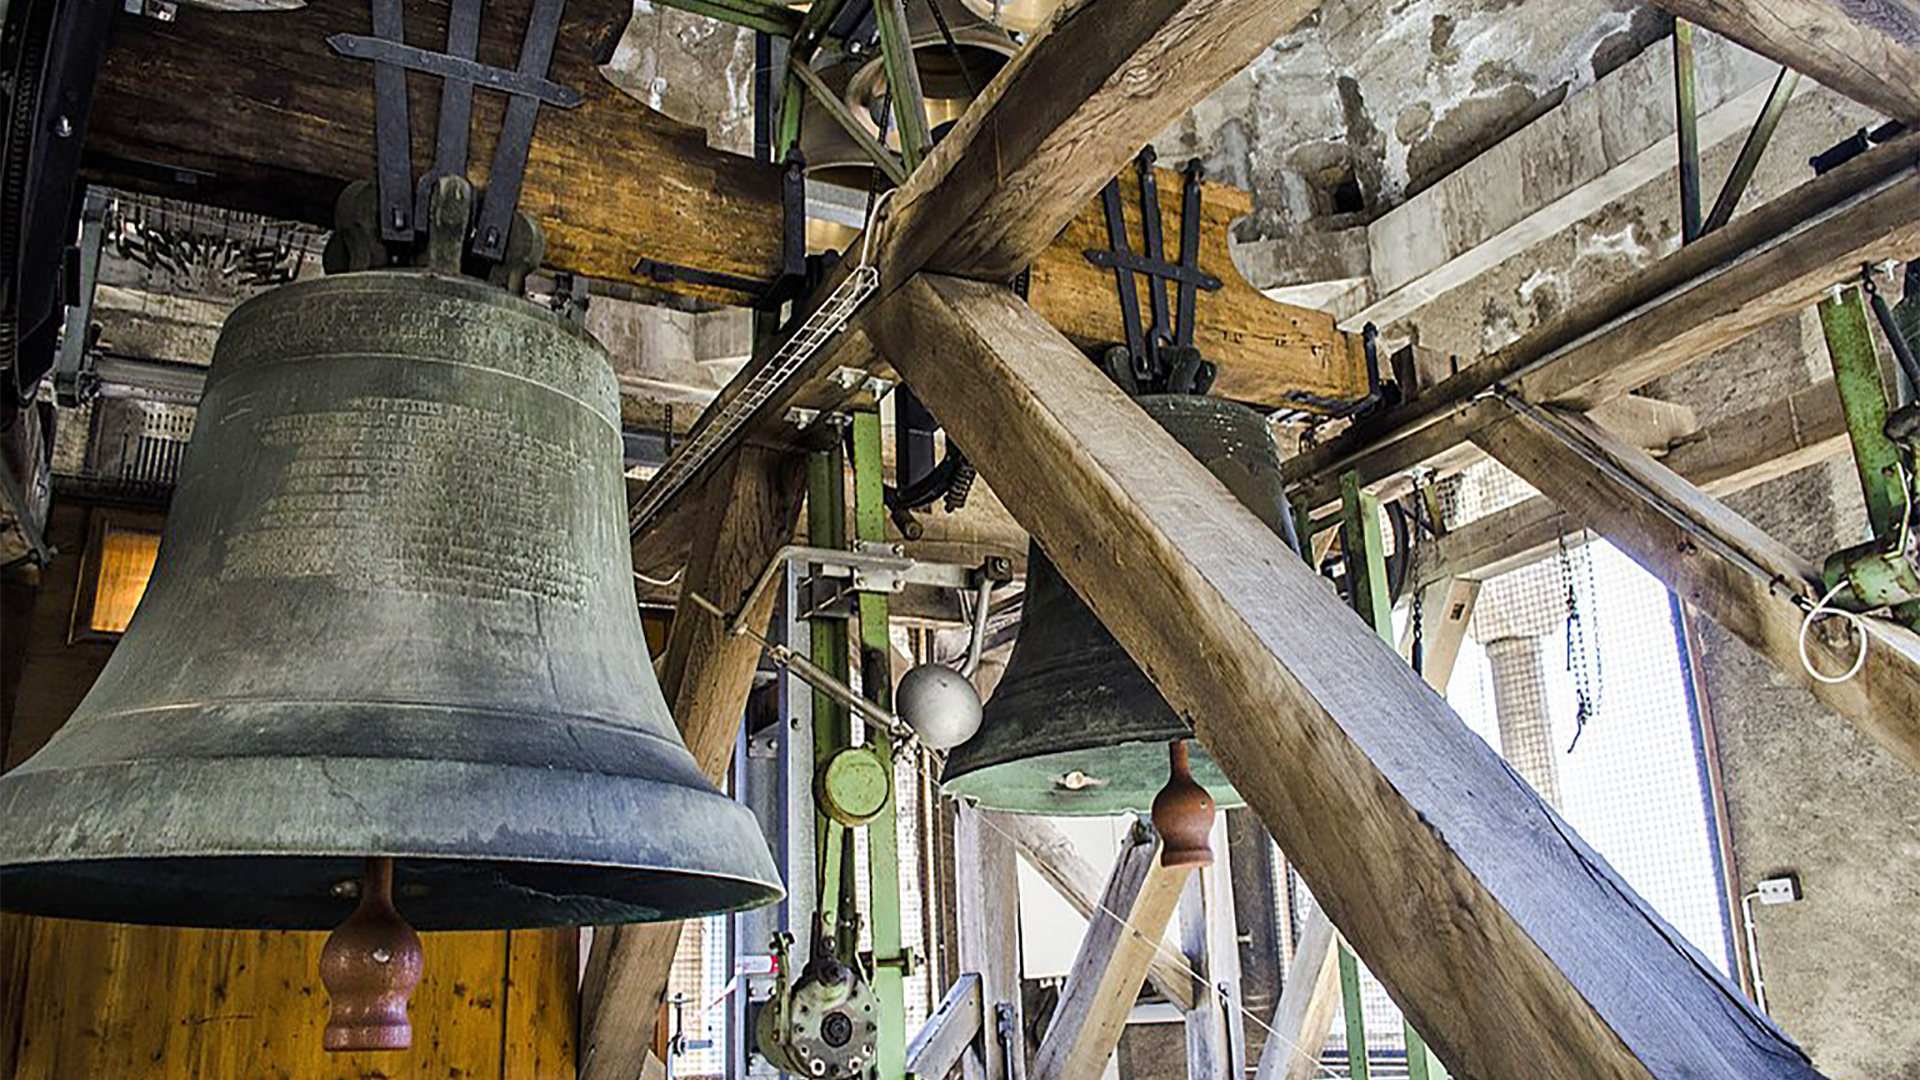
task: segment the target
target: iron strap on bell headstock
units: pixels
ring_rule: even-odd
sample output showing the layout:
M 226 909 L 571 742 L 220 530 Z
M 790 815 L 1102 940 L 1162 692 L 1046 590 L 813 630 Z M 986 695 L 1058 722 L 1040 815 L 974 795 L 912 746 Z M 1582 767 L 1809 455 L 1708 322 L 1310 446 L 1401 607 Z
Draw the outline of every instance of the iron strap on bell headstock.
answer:
M 1167 262 L 1153 148 L 1147 146 L 1136 159 L 1141 208 L 1143 253 L 1131 250 L 1125 220 L 1120 178 L 1116 176 L 1102 191 L 1102 204 L 1109 245 L 1107 249 L 1086 248 L 1084 256 L 1095 265 L 1113 271 L 1126 342 L 1106 349 L 1100 360 L 1102 368 L 1129 393 L 1207 393 L 1217 369 L 1193 347 L 1198 290 L 1220 290 L 1222 281 L 1198 267 L 1203 169 L 1197 158 L 1184 164 L 1179 262 Z M 1153 324 L 1143 329 L 1136 274 L 1145 276 Z M 1170 306 L 1166 282 L 1175 282 L 1177 304 Z
M 539 106 L 544 104 L 573 109 L 584 101 L 581 92 L 546 79 L 566 0 L 534 0 L 516 69 L 504 69 L 475 60 L 484 0 L 453 0 L 448 19 L 447 52 L 437 53 L 411 46 L 404 41 L 403 0 L 372 0 L 372 35 L 337 34 L 327 39 L 330 47 L 341 56 L 373 62 L 374 70 L 379 236 L 388 244 L 413 246 L 427 230 L 432 192 L 441 177 L 465 178 L 468 163 L 473 89 L 478 87 L 506 94 L 509 99 L 488 180 L 472 229 L 471 254 L 490 263 L 508 258 L 512 231 Z M 434 162 L 416 185 L 412 173 L 411 126 L 405 80 L 407 70 L 442 78 Z

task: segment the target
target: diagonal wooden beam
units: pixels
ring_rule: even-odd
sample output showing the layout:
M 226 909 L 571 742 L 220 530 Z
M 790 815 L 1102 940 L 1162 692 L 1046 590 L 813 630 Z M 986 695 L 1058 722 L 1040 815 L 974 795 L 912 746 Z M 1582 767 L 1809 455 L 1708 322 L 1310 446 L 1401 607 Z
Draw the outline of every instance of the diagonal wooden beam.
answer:
M 1488 416 L 1475 402 L 1496 385 L 1514 388 L 1530 401 L 1588 410 L 1740 338 L 1774 318 L 1800 310 L 1832 283 L 1858 275 L 1860 265 L 1920 252 L 1920 134 L 1908 134 L 1755 209 L 1430 389 L 1400 409 L 1285 462 L 1283 471 L 1318 507 L 1336 501 L 1338 475 L 1352 469 L 1369 485 L 1462 445 Z
M 1725 497 L 1833 457 L 1848 448 L 1844 416 L 1831 378 L 1802 388 L 1781 401 L 1770 401 L 1725 418 L 1671 444 L 1662 460 L 1666 466 L 1713 497 Z M 1580 529 L 1550 498 L 1537 496 L 1458 527 L 1422 550 L 1415 564 L 1417 585 L 1435 587 L 1451 578 L 1484 579 L 1533 562 L 1554 550 L 1563 535 Z
M 1316 906 L 1307 913 L 1289 973 L 1269 1026 L 1273 1030 L 1259 1061 L 1254 1080 L 1308 1080 L 1320 1071 L 1320 1057 L 1340 995 L 1336 950 L 1337 935 L 1323 908 Z
M 1834 90 L 1911 125 L 1920 124 L 1920 8 L 1910 0 L 1657 0 L 1658 5 L 1678 17 L 1698 24 L 1805 75 Z
M 923 274 L 874 313 L 875 340 L 1062 569 L 1062 573 L 1184 717 L 1301 870 L 1316 897 L 1413 1023 L 1461 1076 L 1801 1080 L 1817 1076 L 1801 1053 L 1616 875 L 1292 552 L 1077 351 L 1004 288 Z
M 1035 1054 L 1033 1080 L 1098 1080 L 1115 1049 L 1147 973 L 1148 964 L 1176 909 L 1192 870 L 1186 868 L 1170 869 L 1160 866 L 1161 844 L 1157 835 L 1143 825 L 1122 849 L 1101 894 L 1098 913 L 1091 919 L 1052 1019 Z
M 1046 818 L 1028 814 L 994 814 L 991 821 L 1010 839 L 1029 864 L 1082 918 L 1096 919 L 1096 907 L 1102 883 L 1098 870 L 1078 853 L 1070 839 Z M 1192 976 L 1173 958 L 1178 950 L 1169 942 L 1164 949 L 1153 951 L 1148 970 L 1147 980 L 1183 1012 L 1192 1011 L 1197 1003 Z
M 703 519 L 709 524 L 708 541 L 694 546 L 682 591 L 698 591 L 726 611 L 736 610 L 772 557 L 792 538 L 804 492 L 805 457 L 749 447 L 728 461 L 725 474 L 708 490 Z M 682 924 L 674 922 L 596 928 L 581 989 L 579 1077 L 583 1080 L 627 1080 L 639 1074 L 650 1045 Z M 724 625 L 684 600 L 677 609 L 660 675 L 683 739 L 711 780 L 724 780 L 761 650 L 749 637 L 728 634 Z M 748 616 L 750 625 L 765 626 L 778 590 L 766 590 Z
M 1000 71 L 942 141 L 890 198 L 887 216 L 871 245 L 882 297 L 926 267 L 983 280 L 1008 281 L 1027 267 L 1148 141 L 1316 8 L 1319 0 L 1075 0 L 1056 11 L 1051 22 Z M 708 463 L 682 477 L 671 463 L 657 479 L 668 495 L 657 502 L 643 495 L 640 527 L 674 512 L 732 447 L 779 428 L 796 393 L 838 367 L 873 363 L 859 320 L 787 375 L 769 374 L 774 354 L 757 355 L 722 391 L 688 436 L 689 446 L 713 437 L 722 448 Z M 850 275 L 868 238 L 863 235 L 799 309 L 818 311 Z
M 1817 569 L 1664 466 L 1579 415 L 1518 403 L 1510 414 L 1475 436 L 1477 443 L 1532 485 L 1551 492 L 1577 522 L 1609 539 L 1686 600 L 1915 770 L 1920 771 L 1920 637 L 1897 625 L 1876 619 L 1865 661 L 1856 677 L 1836 684 L 1816 680 L 1801 663 L 1798 642 L 1805 608 L 1823 592 Z M 1808 635 L 1809 661 L 1826 674 L 1837 675 L 1854 662 L 1853 642 L 1818 632 Z

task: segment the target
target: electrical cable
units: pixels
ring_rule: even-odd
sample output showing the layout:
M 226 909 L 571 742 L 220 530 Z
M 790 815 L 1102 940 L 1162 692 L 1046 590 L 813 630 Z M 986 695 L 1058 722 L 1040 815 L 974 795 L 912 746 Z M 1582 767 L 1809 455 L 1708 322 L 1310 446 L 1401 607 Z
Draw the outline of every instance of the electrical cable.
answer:
M 653 578 L 637 570 L 632 571 L 633 577 L 643 583 L 656 588 L 671 588 L 681 580 L 684 574 L 684 566 L 674 572 L 669 578 L 662 580 Z
M 1798 634 L 1798 651 L 1801 662 L 1808 675 L 1820 682 L 1831 685 L 1849 681 L 1863 668 L 1869 647 L 1867 627 L 1864 618 L 1856 613 L 1828 606 L 1832 599 L 1851 584 L 1843 578 L 1818 601 L 1804 616 Z M 1859 643 L 1854 662 L 1839 676 L 1822 673 L 1813 666 L 1808 649 L 1808 635 L 1814 623 L 1824 616 L 1838 617 L 1852 624 Z

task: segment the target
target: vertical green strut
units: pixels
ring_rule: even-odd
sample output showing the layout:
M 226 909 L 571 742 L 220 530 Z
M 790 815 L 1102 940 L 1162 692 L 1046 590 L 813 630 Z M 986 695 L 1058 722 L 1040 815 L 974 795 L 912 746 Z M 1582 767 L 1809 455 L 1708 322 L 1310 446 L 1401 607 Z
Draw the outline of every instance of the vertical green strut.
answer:
M 876 1065 L 878 1080 L 899 1080 L 904 1076 L 906 1047 L 904 983 L 910 961 L 903 946 L 897 790 L 890 784 L 885 807 L 869 824 L 870 911 L 873 953 L 873 981 L 880 1012 Z M 886 520 L 880 417 L 876 411 L 852 413 L 855 539 L 875 543 L 884 542 Z M 858 594 L 859 638 L 862 656 L 874 658 L 861 669 L 872 676 L 871 682 L 863 678 L 863 690 L 876 703 L 891 709 L 891 653 L 888 594 L 864 591 Z M 888 733 L 869 727 L 867 734 L 871 746 L 891 767 L 894 742 Z
M 836 936 L 837 955 L 851 959 L 858 944 L 839 933 L 838 920 L 856 909 L 853 845 L 829 834 L 846 829 L 823 812 L 816 815 L 816 850 L 824 892 L 819 898 L 824 932 Z M 846 505 L 843 452 L 838 443 L 830 450 L 810 454 L 807 508 L 809 544 L 825 548 L 846 548 Z M 828 694 L 813 690 L 814 776 L 822 776 L 828 759 L 851 742 L 850 712 Z M 834 618 L 809 618 L 810 661 L 834 677 L 845 682 L 849 671 L 848 640 L 845 625 Z M 837 854 L 837 865 L 829 864 Z
M 1389 588 L 1378 499 L 1360 489 L 1357 474 L 1350 472 L 1341 475 L 1342 513 L 1341 522 L 1344 559 L 1352 607 L 1391 645 L 1394 639 Z M 1357 959 L 1342 938 L 1337 948 L 1347 1040 L 1350 1076 L 1357 1080 L 1367 1080 L 1369 1067 Z M 1446 1080 L 1448 1073 L 1409 1022 L 1404 1025 L 1409 1080 Z

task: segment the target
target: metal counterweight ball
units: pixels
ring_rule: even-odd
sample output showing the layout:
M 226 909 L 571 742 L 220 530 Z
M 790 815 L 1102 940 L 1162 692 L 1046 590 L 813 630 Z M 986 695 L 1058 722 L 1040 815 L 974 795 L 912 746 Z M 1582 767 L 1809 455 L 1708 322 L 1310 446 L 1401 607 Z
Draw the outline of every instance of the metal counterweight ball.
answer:
M 895 704 L 898 715 L 915 731 L 923 745 L 935 750 L 949 749 L 967 741 L 981 726 L 982 704 L 978 693 L 969 680 L 954 669 L 930 662 L 913 668 L 902 678 L 896 691 Z

